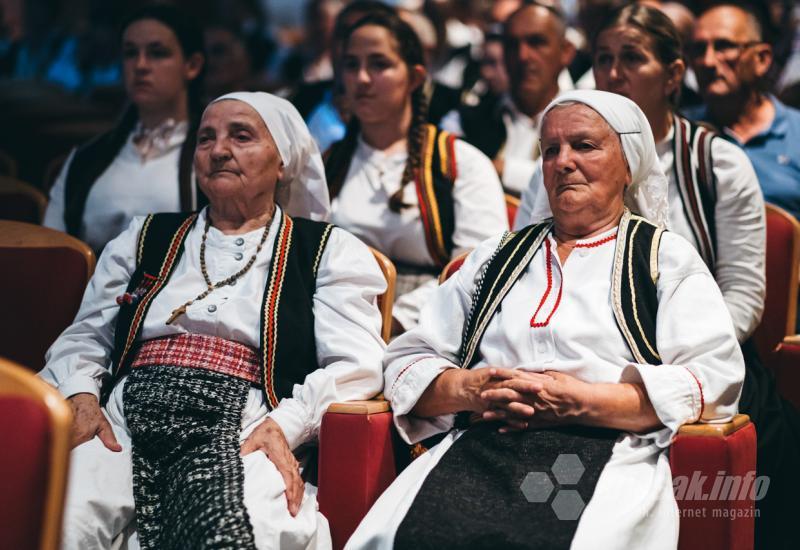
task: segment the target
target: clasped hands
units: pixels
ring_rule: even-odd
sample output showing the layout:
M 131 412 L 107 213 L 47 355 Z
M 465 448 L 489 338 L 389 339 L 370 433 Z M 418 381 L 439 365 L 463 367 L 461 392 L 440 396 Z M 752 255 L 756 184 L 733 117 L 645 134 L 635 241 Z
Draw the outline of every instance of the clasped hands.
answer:
M 505 432 L 568 424 L 577 424 L 586 412 L 590 396 L 591 385 L 572 376 L 557 371 L 546 371 L 542 373 L 534 373 L 521 370 L 491 367 L 487 368 L 464 371 L 463 390 L 467 400 L 469 410 L 480 415 L 481 420 L 490 421 L 500 421 L 505 424 L 499 430 Z

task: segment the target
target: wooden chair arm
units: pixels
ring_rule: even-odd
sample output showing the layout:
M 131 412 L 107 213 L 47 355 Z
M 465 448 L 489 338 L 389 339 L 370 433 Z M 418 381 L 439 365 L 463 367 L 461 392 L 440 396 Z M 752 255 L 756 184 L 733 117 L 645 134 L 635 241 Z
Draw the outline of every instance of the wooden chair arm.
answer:
M 366 415 L 390 412 L 391 408 L 389 402 L 384 399 L 381 394 L 375 398 L 368 400 L 351 401 L 334 403 L 328 408 L 327 412 L 341 414 Z
M 744 427 L 750 423 L 750 419 L 748 415 L 742 414 L 737 414 L 732 421 L 726 423 L 718 424 L 700 423 L 686 424 L 680 427 L 677 435 L 721 438 L 726 437 Z
M 782 342 L 783 344 L 800 346 L 800 334 L 795 334 L 791 335 L 785 336 Z

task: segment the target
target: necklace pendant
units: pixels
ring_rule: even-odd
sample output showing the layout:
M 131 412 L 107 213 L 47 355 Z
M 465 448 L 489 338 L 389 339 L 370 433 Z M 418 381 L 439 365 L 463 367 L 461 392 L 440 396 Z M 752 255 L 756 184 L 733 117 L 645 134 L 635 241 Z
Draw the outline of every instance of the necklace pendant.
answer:
M 167 325 L 170 325 L 178 319 L 181 315 L 185 314 L 187 307 L 186 303 L 172 311 L 171 315 L 166 322 Z

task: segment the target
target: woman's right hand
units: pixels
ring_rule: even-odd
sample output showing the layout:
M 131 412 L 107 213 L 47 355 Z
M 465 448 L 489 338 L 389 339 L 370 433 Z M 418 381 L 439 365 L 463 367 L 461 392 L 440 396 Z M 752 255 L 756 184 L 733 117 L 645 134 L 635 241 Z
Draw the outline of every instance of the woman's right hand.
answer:
M 67 401 L 71 407 L 73 415 L 73 422 L 71 432 L 71 449 L 90 440 L 96 435 L 108 450 L 119 452 L 123 449 L 115 437 L 112 427 L 101 410 L 98 400 L 94 395 L 87 393 L 80 393 L 69 397 Z

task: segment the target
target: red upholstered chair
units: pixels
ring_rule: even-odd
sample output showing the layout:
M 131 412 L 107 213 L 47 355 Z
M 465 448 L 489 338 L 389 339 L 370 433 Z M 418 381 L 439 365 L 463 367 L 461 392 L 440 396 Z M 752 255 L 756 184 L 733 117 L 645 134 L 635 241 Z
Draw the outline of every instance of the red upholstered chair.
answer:
M 0 176 L 0 220 L 12 220 L 36 224 L 41 224 L 47 204 L 47 198 L 41 191 L 26 183 L 9 176 Z
M 396 446 L 402 445 L 394 429 L 388 403 L 377 399 L 373 401 L 333 404 L 323 418 L 319 441 L 319 502 L 321 512 L 329 519 L 334 548 L 341 548 L 377 499 L 393 480 L 398 469 Z M 755 477 L 756 435 L 754 426 L 746 415 L 737 415 L 731 422 L 724 424 L 695 424 L 682 426 L 670 449 L 670 461 L 674 480 L 680 476 L 689 481 L 700 476 L 702 492 L 711 496 L 718 471 L 724 471 L 728 476 Z M 682 500 L 678 502 L 681 515 L 679 550 L 749 550 L 753 548 L 754 532 L 754 500 L 748 496 L 742 499 L 704 500 Z M 465 259 L 465 254 L 446 265 L 440 278 L 440 284 L 459 269 Z
M 775 375 L 778 388 L 782 396 L 800 410 L 800 335 L 786 336 L 773 353 L 771 357 L 770 365 Z
M 10 221 L 0 221 L 0 288 L 4 289 L 3 307 L 0 311 L 0 354 L 36 370 L 43 368 L 45 352 L 55 339 L 74 319 L 88 281 L 94 269 L 95 259 L 93 252 L 86 244 L 61 232 L 35 225 Z
M 795 330 L 798 289 L 798 266 L 800 262 L 800 224 L 791 214 L 776 206 L 767 203 L 766 208 L 767 232 L 766 270 L 767 292 L 762 320 L 753 335 L 757 347 L 763 361 L 771 368 L 773 361 L 773 352 L 786 336 L 794 334 Z
M 69 431 L 72 420 L 70 408 L 57 392 L 27 369 L 10 361 L 0 358 L 0 471 L 0 548 L 54 550 L 59 547 L 69 458 Z
M 516 215 L 521 203 L 520 199 L 512 195 L 505 193 L 505 200 L 508 219 L 510 229 L 513 228 Z

